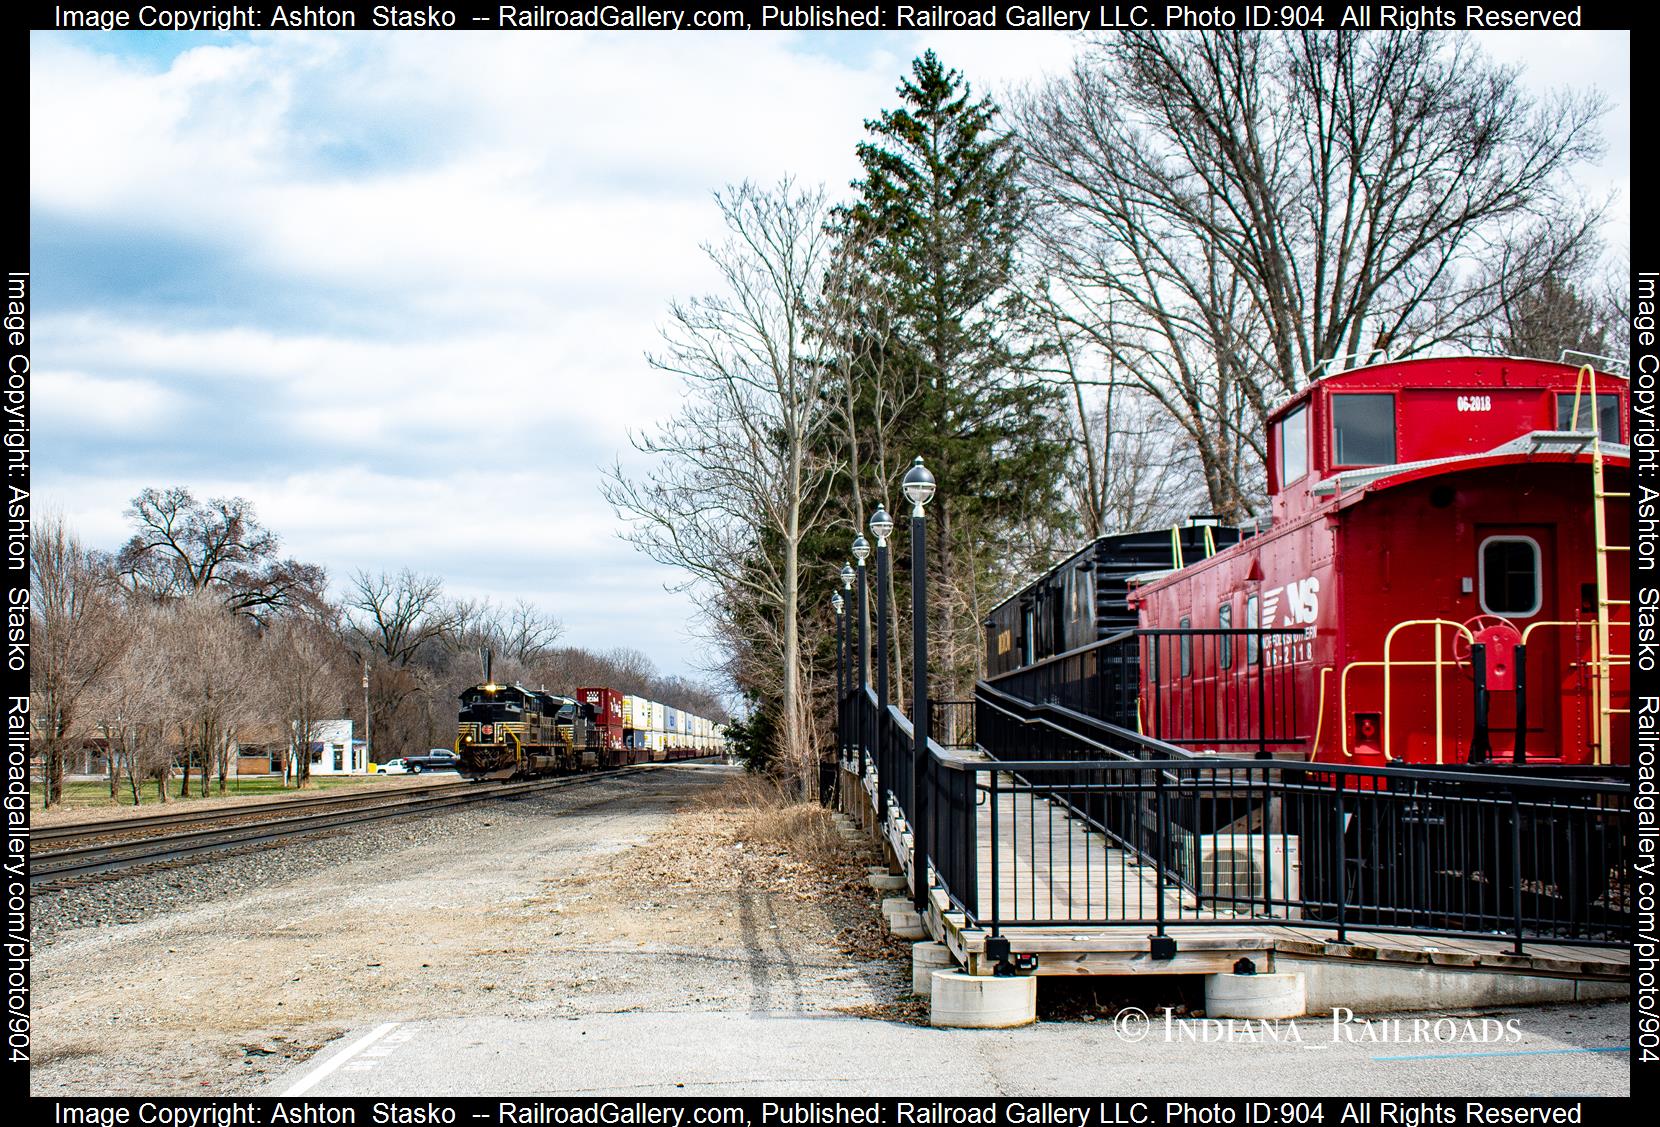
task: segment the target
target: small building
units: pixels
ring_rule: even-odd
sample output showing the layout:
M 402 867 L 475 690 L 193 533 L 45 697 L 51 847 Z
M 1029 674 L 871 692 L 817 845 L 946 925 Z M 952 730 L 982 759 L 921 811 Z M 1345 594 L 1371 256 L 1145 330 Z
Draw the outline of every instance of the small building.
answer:
M 361 775 L 367 773 L 367 754 L 363 742 L 353 738 L 353 722 L 350 718 L 320 722 L 314 725 L 310 747 L 310 775 Z M 281 727 L 269 732 L 269 738 L 243 739 L 236 758 L 236 773 L 240 776 L 278 774 L 288 774 L 289 741 L 283 738 Z
M 359 775 L 367 773 L 367 757 L 363 741 L 353 739 L 353 722 L 350 718 L 319 723 L 312 732 L 310 775 Z

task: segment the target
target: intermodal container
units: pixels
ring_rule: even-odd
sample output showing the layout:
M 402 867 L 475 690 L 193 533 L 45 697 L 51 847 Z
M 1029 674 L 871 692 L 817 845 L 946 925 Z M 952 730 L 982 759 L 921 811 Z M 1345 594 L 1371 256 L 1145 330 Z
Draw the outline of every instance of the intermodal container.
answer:
M 625 714 L 624 707 L 625 697 L 615 690 L 601 687 L 587 687 L 576 689 L 577 699 L 592 707 L 595 715 L 595 722 L 606 727 L 623 727 Z

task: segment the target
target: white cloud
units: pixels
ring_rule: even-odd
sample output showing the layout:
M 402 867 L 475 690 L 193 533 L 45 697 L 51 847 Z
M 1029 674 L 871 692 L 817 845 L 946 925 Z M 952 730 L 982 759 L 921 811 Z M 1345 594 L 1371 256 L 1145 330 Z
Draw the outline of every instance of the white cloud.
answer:
M 40 415 L 68 420 L 77 430 L 107 438 L 130 437 L 144 433 L 166 420 L 180 405 L 179 396 L 150 380 L 106 377 L 75 369 L 58 369 L 47 375 L 37 374 L 33 384 L 32 409 Z
M 1066 66 L 1078 40 L 1056 33 L 892 35 L 833 41 L 802 34 L 278 34 L 187 50 L 165 64 L 103 51 L 115 39 L 39 32 L 31 40 L 30 192 L 35 217 L 85 234 L 92 259 L 64 265 L 96 295 L 53 303 L 54 278 L 37 279 L 36 421 L 66 448 L 37 450 L 36 479 L 91 541 L 114 547 L 126 534 L 120 512 L 142 486 L 188 484 L 201 495 L 245 494 L 295 554 L 345 576 L 354 568 L 442 570 L 456 594 L 541 597 L 582 645 L 634 645 L 674 672 L 694 661 L 687 598 L 661 591 L 676 578 L 616 539 L 617 521 L 598 495 L 598 464 L 618 455 L 635 465 L 626 436 L 674 413 L 676 381 L 646 365 L 670 300 L 707 290 L 715 280 L 697 245 L 720 235 L 711 191 L 746 178 L 770 183 L 786 172 L 842 195 L 859 170 L 853 149 L 917 53 L 930 46 L 985 94 Z M 1629 95 L 1600 65 L 1607 42 L 1581 58 L 1582 38 L 1525 39 L 1513 45 L 1535 65 L 1583 67 Z M 188 245 L 198 294 L 173 294 L 148 243 Z M 158 443 L 155 434 L 188 417 L 202 426 Z M 96 437 L 99 469 L 67 443 Z

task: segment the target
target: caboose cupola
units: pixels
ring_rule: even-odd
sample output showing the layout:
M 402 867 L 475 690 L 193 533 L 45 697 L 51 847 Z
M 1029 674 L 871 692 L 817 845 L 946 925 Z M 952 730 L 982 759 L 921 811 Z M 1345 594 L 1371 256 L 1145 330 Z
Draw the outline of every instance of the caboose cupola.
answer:
M 1594 409 L 1589 391 L 1576 386 L 1576 368 L 1546 361 L 1501 357 L 1463 357 L 1383 363 L 1328 375 L 1312 383 L 1274 411 L 1268 418 L 1268 487 L 1274 519 L 1296 516 L 1348 484 L 1348 471 L 1417 464 L 1489 453 L 1531 434 L 1589 430 L 1593 413 L 1603 443 L 1623 443 L 1627 383 L 1606 377 L 1597 385 Z M 1374 472 L 1355 476 L 1370 481 L 1383 475 Z

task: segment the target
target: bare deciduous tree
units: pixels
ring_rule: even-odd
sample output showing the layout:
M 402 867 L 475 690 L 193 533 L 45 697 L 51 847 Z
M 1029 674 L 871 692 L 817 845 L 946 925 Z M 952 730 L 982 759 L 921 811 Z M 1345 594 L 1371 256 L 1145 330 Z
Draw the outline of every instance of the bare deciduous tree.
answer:
M 347 688 L 351 684 L 350 659 L 338 634 L 313 619 L 298 619 L 281 624 L 266 639 L 267 667 L 271 691 L 266 697 L 270 715 L 282 726 L 288 745 L 286 777 L 297 787 L 305 787 L 310 781 L 311 746 L 323 738 L 322 725 L 339 717 L 346 707 Z
M 425 747 L 437 724 L 436 697 L 443 693 L 443 679 L 422 660 L 436 657 L 455 626 L 457 606 L 444 598 L 441 581 L 437 576 L 419 575 L 407 568 L 397 574 L 358 572 L 346 597 L 347 619 L 373 669 L 370 675 L 372 720 L 366 721 L 376 734 L 376 751 L 390 749 L 402 752 Z
M 761 645 L 748 676 L 764 681 L 783 703 L 782 754 L 803 784 L 816 780 L 817 752 L 812 739 L 801 637 L 801 542 L 824 508 L 829 469 L 812 456 L 819 432 L 832 421 L 820 397 L 828 367 L 813 354 L 808 318 L 817 304 L 832 249 L 823 190 L 797 188 L 788 178 L 769 190 L 746 183 L 715 196 L 729 235 L 723 244 L 704 248 L 724 283 L 721 292 L 672 305 L 665 352 L 649 358 L 652 365 L 683 377 L 689 398 L 679 414 L 653 434 L 636 438 L 636 447 L 658 460 L 644 476 L 632 479 L 618 464 L 609 471 L 604 488 L 607 499 L 631 525 L 629 538 L 655 559 L 685 569 L 704 610 L 717 622 L 734 612 L 746 615 Z
M 135 498 L 127 514 L 139 528 L 118 556 L 120 571 L 133 588 L 160 597 L 175 598 L 208 591 L 217 592 L 229 608 L 262 623 L 276 612 L 318 604 L 325 581 L 322 568 L 278 557 L 279 538 L 257 520 L 251 501 L 238 497 L 198 501 L 188 488 L 175 487 L 164 490 L 146 488 Z
M 45 773 L 43 792 L 46 807 L 60 801 L 67 754 L 97 731 L 99 717 L 89 698 L 119 659 L 127 641 L 118 612 L 116 581 L 109 561 L 84 546 L 58 513 L 49 512 L 36 516 L 29 545 L 31 641 L 30 706 Z
M 1397 356 L 1480 339 L 1510 299 L 1584 265 L 1601 212 L 1569 194 L 1566 170 L 1597 153 L 1603 100 L 1591 94 L 1532 99 L 1514 69 L 1485 59 L 1472 39 L 1405 32 L 1188 35 L 1128 32 L 1098 38 L 1069 75 L 1047 84 L 1017 107 L 1028 184 L 1045 217 L 1037 226 L 1072 323 L 1160 403 L 1196 444 L 1215 511 L 1236 519 L 1252 509 L 1253 488 L 1240 477 L 1260 464 L 1259 423 L 1277 400 L 1301 387 L 1326 359 L 1387 348 Z
M 437 576 L 419 575 L 407 568 L 397 574 L 358 572 L 353 576 L 352 589 L 347 595 L 348 621 L 367 648 L 390 665 L 407 666 L 425 646 L 442 638 L 453 622 L 453 607 L 443 599 L 442 582 Z
M 169 671 L 171 720 L 185 758 L 180 794 L 187 795 L 191 766 L 200 765 L 200 795 L 207 796 L 210 778 L 217 776 L 221 794 L 226 788 L 230 754 L 238 735 L 268 710 L 264 698 L 268 684 L 258 650 L 259 639 L 246 622 L 230 613 L 217 598 L 197 593 L 170 606 L 160 628 L 162 655 Z
M 91 702 L 108 745 L 112 771 L 126 780 L 134 806 L 140 804 L 143 784 L 154 780 L 158 802 L 167 802 L 166 786 L 174 756 L 168 744 L 165 721 L 171 689 L 168 657 L 161 643 L 163 609 L 146 603 L 130 603 L 122 608 L 120 630 L 130 639 L 117 660 L 100 679 Z

